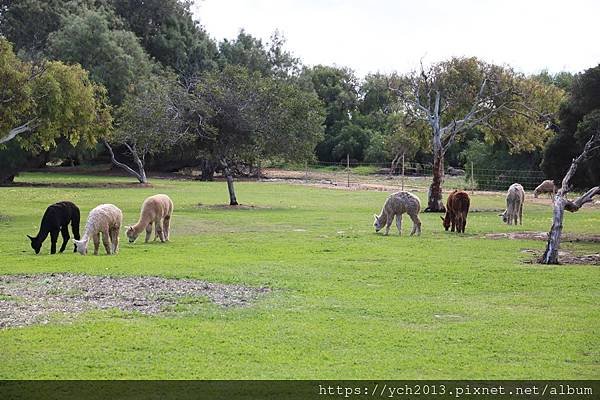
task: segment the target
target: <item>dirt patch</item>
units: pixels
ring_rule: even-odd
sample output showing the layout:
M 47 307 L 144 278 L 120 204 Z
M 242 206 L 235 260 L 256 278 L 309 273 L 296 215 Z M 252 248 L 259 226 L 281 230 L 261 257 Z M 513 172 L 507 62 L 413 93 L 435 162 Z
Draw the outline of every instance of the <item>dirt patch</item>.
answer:
M 37 275 L 0 275 L 0 328 L 13 327 L 47 323 L 54 314 L 69 317 L 89 310 L 115 308 L 127 312 L 134 311 L 150 315 L 162 312 L 169 307 L 191 298 L 207 298 L 212 302 L 223 307 L 246 306 L 262 294 L 270 292 L 269 288 L 262 287 L 256 288 L 234 285 L 216 284 L 203 281 L 187 279 L 169 279 L 157 277 L 118 277 L 63 274 L 41 274 Z
M 546 241 L 548 238 L 548 232 L 510 232 L 508 233 L 494 233 L 486 234 L 483 238 L 494 239 L 504 239 L 504 238 L 520 240 L 541 240 Z M 600 243 L 600 235 L 594 234 L 585 234 L 563 233 L 561 237 L 561 242 L 577 242 Z
M 218 204 L 214 205 L 206 205 L 199 203 L 196 207 L 201 209 L 218 210 L 253 210 L 266 209 L 270 209 L 271 207 L 264 206 L 246 205 L 242 204 L 236 205 Z
M 558 254 L 558 259 L 561 264 L 586 265 L 600 265 L 600 253 L 592 254 L 583 254 L 577 255 L 570 251 L 564 250 L 560 250 Z M 531 264 L 537 264 L 541 258 L 544 252 L 539 250 L 526 249 L 521 251 L 524 253 L 532 254 L 533 258 L 524 261 L 524 263 Z

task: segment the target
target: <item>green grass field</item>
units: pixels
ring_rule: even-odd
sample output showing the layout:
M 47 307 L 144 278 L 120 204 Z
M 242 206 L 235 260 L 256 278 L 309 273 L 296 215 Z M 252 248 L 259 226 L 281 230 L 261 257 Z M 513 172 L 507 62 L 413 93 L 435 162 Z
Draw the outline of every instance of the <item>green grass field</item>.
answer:
M 546 266 L 522 263 L 533 256 L 523 249 L 544 250 L 544 241 L 485 239 L 485 233 L 519 231 L 548 231 L 551 217 L 550 206 L 526 203 L 523 227 L 504 226 L 495 211 L 470 213 L 465 236 L 444 232 L 438 214 L 422 214 L 422 237 L 397 236 L 394 225 L 388 238 L 373 232 L 371 215 L 379 211 L 388 193 L 372 191 L 343 191 L 273 183 L 237 183 L 238 201 L 251 207 L 236 209 L 217 206 L 228 201 L 226 184 L 153 179 L 153 188 L 69 186 L 79 182 L 91 186 L 108 182 L 126 183 L 131 179 L 96 176 L 26 173 L 17 179 L 21 182 L 64 184 L 52 187 L 0 187 L 0 274 L 67 272 L 115 276 L 150 275 L 269 287 L 274 290 L 249 307 L 224 309 L 202 300 L 167 315 L 146 316 L 109 310 L 84 313 L 71 321 L 0 330 L 0 379 L 520 379 L 600 379 L 600 271 L 598 266 L 579 265 Z M 81 207 L 83 221 L 92 207 L 109 201 L 123 209 L 126 225 L 136 222 L 143 198 L 156 193 L 167 193 L 175 203 L 171 243 L 128 244 L 122 231 L 120 255 L 110 256 L 82 256 L 71 253 L 49 256 L 49 239 L 44 243 L 43 254 L 34 255 L 25 234 L 35 234 L 45 207 L 58 200 L 72 200 Z M 600 209 L 584 207 L 580 212 L 566 215 L 564 232 L 599 233 Z M 473 196 L 472 209 L 502 209 L 504 195 Z M 563 248 L 588 254 L 600 252 L 598 243 L 565 243 Z M 410 233 L 411 220 L 404 217 L 404 233 Z

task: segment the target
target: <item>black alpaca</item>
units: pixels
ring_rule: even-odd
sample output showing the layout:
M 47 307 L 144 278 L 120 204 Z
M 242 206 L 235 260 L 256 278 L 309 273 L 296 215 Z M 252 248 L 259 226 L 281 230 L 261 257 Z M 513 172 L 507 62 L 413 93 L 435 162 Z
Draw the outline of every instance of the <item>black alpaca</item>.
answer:
M 51 237 L 51 254 L 56 254 L 56 244 L 59 232 L 62 234 L 63 242 L 59 251 L 62 253 L 64 251 L 69 239 L 68 224 L 71 223 L 72 232 L 76 240 L 80 239 L 79 231 L 80 217 L 80 210 L 74 203 L 66 201 L 62 201 L 49 206 L 46 210 L 42 218 L 40 229 L 36 237 L 27 236 L 31 241 L 31 246 L 37 255 L 49 233 Z

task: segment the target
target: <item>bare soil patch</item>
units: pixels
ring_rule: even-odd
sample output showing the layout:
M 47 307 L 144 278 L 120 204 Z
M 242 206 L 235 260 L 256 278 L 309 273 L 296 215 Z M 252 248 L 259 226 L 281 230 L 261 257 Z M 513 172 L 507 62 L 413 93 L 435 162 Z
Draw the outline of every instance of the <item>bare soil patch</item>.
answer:
M 493 233 L 484 235 L 484 237 L 490 239 L 504 239 L 504 238 L 520 240 L 541 240 L 546 241 L 548 238 L 548 232 L 532 232 L 526 231 L 524 232 Z M 566 233 L 562 233 L 561 242 L 579 242 L 600 243 L 600 234 L 586 234 Z
M 585 265 L 600 265 L 600 253 L 590 254 L 583 254 L 577 255 L 570 251 L 566 250 L 559 250 L 559 262 L 562 264 Z M 534 264 L 538 263 L 542 256 L 544 252 L 540 250 L 525 249 L 521 251 L 524 253 L 528 253 L 533 255 L 532 259 L 525 260 L 524 263 L 530 264 Z
M 246 306 L 261 295 L 271 291 L 265 287 L 254 288 L 238 285 L 218 284 L 189 279 L 169 279 L 157 277 L 119 277 L 64 274 L 38 274 L 34 275 L 0 275 L 0 328 L 13 327 L 48 323 L 54 314 L 68 317 L 95 309 L 109 309 L 114 308 L 127 312 L 134 311 L 149 315 L 164 312 L 167 307 L 177 305 L 182 300 L 192 298 L 207 298 L 213 303 L 223 307 L 235 307 Z

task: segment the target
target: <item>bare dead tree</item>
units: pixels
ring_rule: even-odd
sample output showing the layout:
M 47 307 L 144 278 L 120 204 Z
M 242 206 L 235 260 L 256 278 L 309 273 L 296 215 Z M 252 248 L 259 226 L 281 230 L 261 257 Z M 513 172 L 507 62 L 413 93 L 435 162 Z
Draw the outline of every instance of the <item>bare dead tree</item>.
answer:
M 123 169 L 128 173 L 134 176 L 138 179 L 139 183 L 144 184 L 148 183 L 148 182 L 145 170 L 144 163 L 140 158 L 136 149 L 135 146 L 131 147 L 128 143 L 124 143 L 128 150 L 132 156 L 137 167 L 137 172 L 126 164 L 121 162 L 116 159 L 113 149 L 107 141 L 104 141 L 104 144 L 108 150 L 110 154 L 112 163 L 116 166 Z
M 568 200 L 566 196 L 571 189 L 570 181 L 577 169 L 578 165 L 588 157 L 594 150 L 599 149 L 598 142 L 600 142 L 600 132 L 596 132 L 586 144 L 581 154 L 573 160 L 570 167 L 562 181 L 561 187 L 558 191 L 554 198 L 553 205 L 553 222 L 549 234 L 546 249 L 542 257 L 539 262 L 543 264 L 559 264 L 558 252 L 560 247 L 561 236 L 563 225 L 564 211 L 575 212 L 579 210 L 584 204 L 591 202 L 594 196 L 600 193 L 600 186 L 593 187 L 584 194 L 573 201 Z

